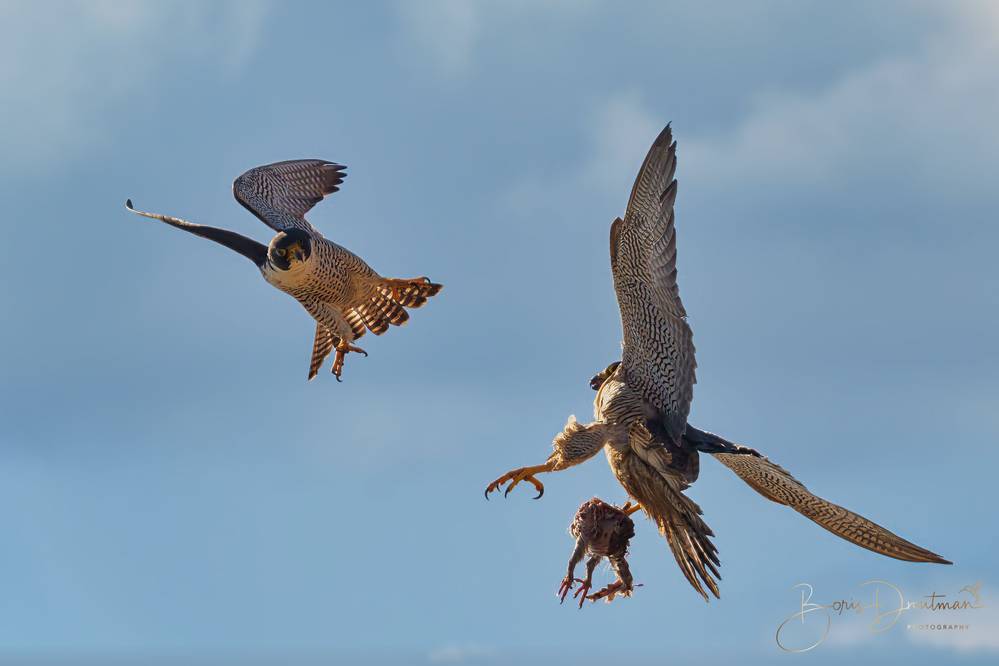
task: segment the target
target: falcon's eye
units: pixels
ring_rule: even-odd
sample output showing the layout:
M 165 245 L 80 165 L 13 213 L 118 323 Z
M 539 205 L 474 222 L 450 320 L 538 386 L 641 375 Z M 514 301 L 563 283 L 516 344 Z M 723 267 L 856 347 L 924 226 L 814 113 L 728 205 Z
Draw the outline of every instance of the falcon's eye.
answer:
M 275 250 L 275 254 L 280 257 L 285 257 L 286 255 L 286 250 L 282 248 L 278 248 Z

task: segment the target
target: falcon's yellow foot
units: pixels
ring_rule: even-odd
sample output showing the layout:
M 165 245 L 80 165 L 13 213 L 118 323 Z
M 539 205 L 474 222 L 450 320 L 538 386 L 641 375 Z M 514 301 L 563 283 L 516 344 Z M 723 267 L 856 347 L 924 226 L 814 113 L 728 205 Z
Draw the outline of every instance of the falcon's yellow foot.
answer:
M 366 356 L 368 355 L 366 351 L 358 347 L 349 344 L 341 340 L 335 347 L 336 351 L 333 364 L 332 371 L 338 382 L 342 381 L 341 377 L 346 353 L 353 352 L 360 353 Z
M 637 503 L 633 505 L 629 499 L 620 509 L 627 515 L 631 515 L 641 509 L 641 505 Z
M 548 463 L 541 465 L 520 468 L 510 471 L 497 479 L 488 485 L 485 491 L 485 496 L 488 500 L 489 493 L 497 490 L 505 483 L 510 482 L 504 492 L 504 497 L 506 497 L 514 487 L 522 481 L 526 481 L 532 484 L 539 493 L 534 499 L 540 499 L 544 493 L 544 485 L 534 477 L 534 474 L 553 471 L 553 463 Z

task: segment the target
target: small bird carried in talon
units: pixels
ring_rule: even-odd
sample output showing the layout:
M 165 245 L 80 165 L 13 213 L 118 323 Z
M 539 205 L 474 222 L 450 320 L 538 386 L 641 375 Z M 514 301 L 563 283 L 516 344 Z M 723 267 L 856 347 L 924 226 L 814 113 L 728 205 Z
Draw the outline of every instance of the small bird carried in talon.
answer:
M 569 561 L 566 575 L 561 584 L 557 595 L 563 604 L 575 581 L 583 584 L 574 594 L 581 609 L 585 600 L 595 601 L 604 597 L 609 603 L 617 595 L 630 596 L 635 586 L 626 558 L 628 545 L 634 534 L 634 523 L 625 511 L 594 497 L 580 506 L 570 526 L 570 533 L 577 541 Z M 608 560 L 618 579 L 594 594 L 587 594 L 592 586 L 592 576 L 595 568 L 605 556 Z M 588 554 L 585 579 L 574 579 L 575 566 Z
M 305 214 L 326 196 L 337 191 L 345 176 L 345 166 L 322 160 L 309 159 L 280 162 L 255 168 L 241 175 L 233 184 L 233 194 L 238 202 L 267 225 L 278 232 L 267 246 L 229 230 L 196 224 L 175 217 L 136 210 L 129 198 L 125 207 L 133 213 L 154 219 L 226 246 L 248 258 L 256 265 L 267 282 L 294 297 L 316 321 L 316 329 L 308 376 L 310 381 L 331 352 L 336 350 L 332 371 L 340 382 L 346 353 L 368 354 L 351 343 L 369 330 L 376 335 L 382 335 L 389 327 L 403 325 L 410 318 L 406 308 L 418 308 L 443 288 L 425 277 L 407 279 L 384 278 L 359 257 L 343 247 L 327 239 L 305 219 Z
M 505 495 L 523 480 L 535 486 L 539 499 L 545 490 L 538 474 L 561 471 L 582 463 L 604 450 L 609 464 L 619 483 L 637 504 L 628 508 L 629 512 L 640 508 L 655 522 L 687 581 L 707 601 L 706 587 L 717 598 L 720 560 L 699 506 L 683 493 L 699 476 L 699 453 L 710 454 L 764 497 L 795 510 L 837 536 L 876 553 L 905 561 L 950 564 L 948 560 L 903 538 L 868 519 L 813 494 L 789 472 L 756 451 L 697 428 L 687 422 L 695 381 L 695 348 L 676 280 L 676 234 L 674 222 L 676 147 L 668 124 L 652 144 L 635 180 L 623 219 L 618 217 L 610 226 L 610 265 L 623 328 L 622 358 L 589 380 L 596 393 L 593 422 L 581 424 L 573 416 L 552 442 L 553 451 L 544 464 L 518 468 L 488 484 L 486 495 L 507 484 Z M 570 574 L 559 593 L 564 597 L 574 582 Z

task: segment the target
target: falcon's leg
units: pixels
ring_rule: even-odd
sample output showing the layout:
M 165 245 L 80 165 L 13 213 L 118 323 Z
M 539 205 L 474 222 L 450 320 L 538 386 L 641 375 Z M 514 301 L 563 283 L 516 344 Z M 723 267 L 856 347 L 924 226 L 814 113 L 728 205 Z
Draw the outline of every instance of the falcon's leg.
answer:
M 642 508 L 641 504 L 637 503 L 633 505 L 629 499 L 621 508 L 621 509 L 625 514 L 629 516 L 633 514 Z
M 554 463 L 550 461 L 542 465 L 526 467 L 515 469 L 503 475 L 488 485 L 485 491 L 485 495 L 488 500 L 489 493 L 498 490 L 505 482 L 510 482 L 503 495 L 507 496 L 514 487 L 522 481 L 529 481 L 539 493 L 534 499 L 540 499 L 544 493 L 544 485 L 534 477 L 534 474 L 554 471 Z
M 576 545 L 568 563 L 567 573 L 561 584 L 557 594 L 560 598 L 560 604 L 564 602 L 568 592 L 572 587 L 574 580 L 574 571 L 576 566 L 585 554 L 585 541 L 581 538 L 577 538 Z
M 589 558 L 586 564 L 586 576 L 585 580 L 579 581 L 582 585 L 574 594 L 574 598 L 579 598 L 579 608 L 582 608 L 583 604 L 587 598 L 587 594 L 592 586 L 592 576 L 595 569 L 601 558 L 601 556 L 594 555 Z
M 367 352 L 358 347 L 351 345 L 341 338 L 339 338 L 335 346 L 335 356 L 332 371 L 338 381 L 342 381 L 341 377 L 346 353 L 353 352 L 360 353 L 367 357 Z

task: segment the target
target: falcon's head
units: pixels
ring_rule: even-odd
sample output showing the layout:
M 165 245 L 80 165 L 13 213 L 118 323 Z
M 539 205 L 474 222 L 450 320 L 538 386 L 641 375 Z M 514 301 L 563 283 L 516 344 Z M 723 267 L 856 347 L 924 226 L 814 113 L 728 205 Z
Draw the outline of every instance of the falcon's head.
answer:
M 273 265 L 280 270 L 286 271 L 291 269 L 294 264 L 304 262 L 311 256 L 312 242 L 311 236 L 307 232 L 292 228 L 278 233 L 272 240 L 268 249 L 268 258 Z
M 602 371 L 591 378 L 590 385 L 593 390 L 599 390 L 602 385 L 617 369 L 621 362 L 619 361 L 615 361 Z

